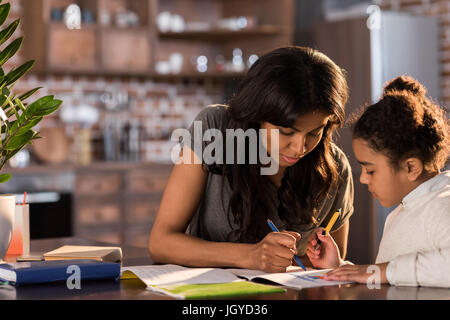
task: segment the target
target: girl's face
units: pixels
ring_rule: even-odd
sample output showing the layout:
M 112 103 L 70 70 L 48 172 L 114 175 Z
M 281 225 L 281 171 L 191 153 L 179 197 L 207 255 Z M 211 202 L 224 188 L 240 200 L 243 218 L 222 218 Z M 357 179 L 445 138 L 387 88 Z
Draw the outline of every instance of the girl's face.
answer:
M 401 170 L 395 170 L 392 166 L 388 157 L 372 149 L 364 139 L 353 139 L 352 143 L 355 156 L 362 167 L 360 178 L 360 182 L 363 184 L 367 184 L 369 192 L 371 192 L 373 197 L 379 200 L 379 201 L 383 207 L 390 207 L 399 204 L 405 195 L 410 191 L 408 178 L 406 173 Z
M 315 148 L 319 143 L 322 137 L 324 128 L 328 123 L 330 116 L 320 112 L 316 112 L 300 116 L 297 120 L 292 129 L 274 125 L 268 122 L 261 123 L 261 129 L 267 129 L 267 150 L 271 150 L 271 130 L 275 129 L 279 129 L 279 160 L 278 162 L 280 167 L 288 167 L 293 165 L 299 161 L 303 157 Z

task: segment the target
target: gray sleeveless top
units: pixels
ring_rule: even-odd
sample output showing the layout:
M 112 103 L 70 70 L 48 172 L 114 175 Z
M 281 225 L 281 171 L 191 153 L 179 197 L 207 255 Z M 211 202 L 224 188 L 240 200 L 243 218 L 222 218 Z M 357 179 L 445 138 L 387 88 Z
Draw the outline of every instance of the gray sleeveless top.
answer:
M 210 241 L 224 242 L 226 241 L 239 242 L 239 239 L 230 239 L 229 235 L 231 231 L 239 229 L 238 225 L 234 224 L 231 216 L 229 220 L 227 214 L 231 191 L 228 181 L 223 184 L 223 177 L 219 174 L 215 174 L 208 170 L 207 184 L 201 201 L 185 233 Z M 334 157 L 338 166 L 338 171 L 341 176 L 340 183 L 330 191 L 317 210 L 312 223 L 300 226 L 297 230 L 288 230 L 298 232 L 303 236 L 297 244 L 299 255 L 303 255 L 306 250 L 307 241 L 317 227 L 325 227 L 332 214 L 341 207 L 342 213 L 334 225 L 331 231 L 339 229 L 349 218 L 353 212 L 353 199 L 354 195 L 353 180 L 349 163 L 345 155 L 338 147 L 333 144 L 332 149 Z M 212 128 L 221 128 L 226 118 L 226 105 L 212 105 L 206 107 L 199 112 L 194 121 L 202 121 L 202 131 Z M 272 183 L 273 188 L 270 196 L 272 205 L 267 210 L 269 217 L 280 230 L 285 229 L 285 222 L 278 217 L 278 202 L 277 187 Z M 191 149 L 194 150 L 194 124 L 188 128 L 191 139 Z M 208 143 L 202 142 L 202 150 Z M 202 160 L 202 154 L 196 154 Z

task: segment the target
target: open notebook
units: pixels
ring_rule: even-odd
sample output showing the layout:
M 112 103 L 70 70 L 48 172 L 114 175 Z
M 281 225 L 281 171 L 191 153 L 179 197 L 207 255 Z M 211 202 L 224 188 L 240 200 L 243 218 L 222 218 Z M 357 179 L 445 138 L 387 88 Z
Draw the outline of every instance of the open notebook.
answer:
M 288 267 L 287 272 L 281 273 L 267 273 L 259 270 L 239 269 L 225 269 L 229 272 L 241 278 L 251 281 L 270 281 L 283 286 L 296 289 L 310 288 L 315 287 L 340 285 L 349 283 L 351 282 L 335 281 L 328 281 L 323 279 L 323 275 L 332 270 L 333 269 L 323 269 L 319 270 L 315 269 L 308 269 L 305 271 L 298 267 Z
M 274 286 L 254 283 L 243 280 L 231 273 L 223 269 L 211 268 L 188 268 L 176 265 L 169 264 L 165 265 L 155 265 L 128 267 L 121 268 L 121 279 L 128 279 L 137 277 L 147 285 L 147 289 L 177 298 L 182 299 L 224 298 L 237 296 L 284 292 L 285 289 Z
M 122 279 L 139 278 L 146 284 L 148 289 L 167 294 L 180 298 L 190 298 L 180 293 L 180 287 L 191 289 L 202 289 L 204 294 L 211 290 L 216 291 L 216 298 L 221 289 L 239 288 L 238 292 L 232 295 L 259 293 L 270 292 L 281 292 L 286 291 L 279 285 L 287 287 L 298 289 L 323 286 L 330 286 L 344 284 L 349 282 L 328 281 L 321 279 L 322 275 L 332 269 L 320 270 L 316 270 L 312 269 L 304 271 L 297 267 L 289 267 L 286 273 L 268 273 L 256 270 L 240 269 L 198 268 L 189 268 L 177 265 L 168 264 L 166 265 L 155 265 L 124 267 L 121 269 Z M 259 281 L 269 281 L 278 286 L 271 286 L 259 287 L 265 285 L 257 283 Z M 262 292 L 245 292 L 246 289 L 251 290 L 262 290 Z M 198 294 L 195 298 L 202 298 Z

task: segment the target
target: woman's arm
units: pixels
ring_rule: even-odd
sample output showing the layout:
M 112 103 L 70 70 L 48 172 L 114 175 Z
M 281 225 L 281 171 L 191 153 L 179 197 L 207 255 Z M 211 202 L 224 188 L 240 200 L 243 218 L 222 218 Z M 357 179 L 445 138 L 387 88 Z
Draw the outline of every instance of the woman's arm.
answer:
M 287 233 L 270 233 L 260 242 L 256 244 L 245 244 L 207 241 L 185 234 L 186 229 L 200 202 L 206 185 L 207 175 L 201 164 L 176 164 L 171 174 L 161 202 L 155 222 L 153 226 L 149 242 L 149 249 L 152 260 L 157 263 L 170 263 L 191 266 L 226 267 L 224 266 L 282 272 L 291 263 L 295 249 L 296 237 Z M 191 149 L 186 147 L 182 150 L 189 159 L 194 159 L 195 155 Z

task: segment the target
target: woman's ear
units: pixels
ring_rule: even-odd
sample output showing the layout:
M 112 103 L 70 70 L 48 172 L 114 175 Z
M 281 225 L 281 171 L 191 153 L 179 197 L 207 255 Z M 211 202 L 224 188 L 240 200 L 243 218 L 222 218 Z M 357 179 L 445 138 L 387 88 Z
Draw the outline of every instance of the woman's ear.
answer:
M 420 159 L 413 157 L 405 160 L 404 160 L 403 164 L 403 168 L 407 175 L 407 179 L 412 182 L 416 181 L 422 174 L 424 171 L 424 167 L 423 163 Z

